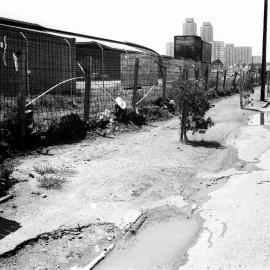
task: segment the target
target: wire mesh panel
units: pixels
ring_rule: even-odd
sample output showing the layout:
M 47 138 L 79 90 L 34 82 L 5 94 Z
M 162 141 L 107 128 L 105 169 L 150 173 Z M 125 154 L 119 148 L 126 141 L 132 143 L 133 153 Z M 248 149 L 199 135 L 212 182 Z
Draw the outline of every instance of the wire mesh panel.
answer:
M 76 44 L 77 52 L 77 58 L 76 60 L 80 68 L 78 76 L 86 69 L 89 69 L 91 73 L 91 85 L 90 114 L 94 115 L 107 109 L 113 109 L 115 104 L 115 98 L 122 97 L 128 101 L 127 95 L 122 84 L 121 77 L 122 57 L 123 51 L 111 48 L 95 42 L 84 42 Z M 77 82 L 76 89 L 85 92 L 85 80 L 83 79 Z
M 18 111 L 18 103 L 22 100 L 20 96 L 23 92 L 24 110 L 32 112 L 33 123 L 38 131 L 45 131 L 65 116 L 75 114 L 86 120 L 103 112 L 107 109 L 113 110 L 115 106 L 115 98 L 122 97 L 129 108 L 133 105 L 141 105 L 161 97 L 174 98 L 173 82 L 180 79 L 197 79 L 203 76 L 204 70 L 203 65 L 199 62 L 175 59 L 168 57 L 163 57 L 149 50 L 141 49 L 135 46 L 118 47 L 113 44 L 108 45 L 103 42 L 98 42 L 87 38 L 81 39 L 80 35 L 62 36 L 36 30 L 32 30 L 0 25 L 0 123 L 6 123 L 9 119 L 13 119 Z M 136 77 L 136 65 L 138 61 L 138 76 Z
M 15 116 L 17 109 L 17 97 L 20 89 L 19 86 L 20 81 L 18 71 L 18 58 L 17 56 L 21 50 L 22 51 L 24 45 L 24 41 L 22 37 L 19 33 L 13 31 L 9 31 L 7 27 L 2 27 L 0 33 L 0 122 L 5 125 L 9 121 Z
M 75 52 L 75 40 L 49 35 L 41 35 L 34 33 L 28 36 L 29 44 L 28 55 L 29 67 L 27 75 L 29 79 L 29 92 L 27 96 L 27 104 L 26 106 L 32 109 L 34 113 L 34 121 L 38 124 L 41 129 L 47 128 L 51 122 L 57 122 L 62 116 L 74 113 L 82 114 L 82 101 L 80 96 L 75 90 L 75 83 L 76 77 L 74 64 Z
M 131 52 L 122 56 L 121 75 L 122 86 L 127 92 L 131 89 L 133 89 L 135 69 L 135 62 L 137 58 L 139 62 L 138 78 L 137 87 L 138 85 L 137 94 L 137 102 L 141 100 L 144 96 L 144 99 L 149 101 L 154 99 L 158 94 L 160 97 L 160 88 L 158 82 L 158 56 L 151 54 Z
M 161 87 L 158 80 L 158 72 L 157 55 L 134 49 L 135 50 L 116 49 L 94 41 L 78 42 L 76 35 L 72 38 L 54 35 L 45 32 L 29 30 L 6 26 L 0 26 L 0 40 L 1 66 L 0 95 L 1 108 L 0 119 L 1 123 L 13 118 L 17 110 L 19 92 L 23 89 L 25 98 L 25 110 L 32 111 L 33 122 L 39 131 L 45 131 L 53 124 L 60 121 L 64 115 L 76 114 L 83 118 L 85 110 L 85 96 L 88 91 L 90 96 L 88 105 L 90 117 L 106 110 L 115 108 L 115 98 L 120 97 L 126 101 L 127 105 L 131 107 L 132 94 L 134 86 L 135 59 L 139 59 L 139 68 L 137 101 L 146 95 L 149 100 L 161 95 Z M 22 63 L 22 58 L 18 57 L 19 53 L 23 55 L 24 62 Z
M 48 128 L 51 123 L 59 120 L 62 116 L 74 113 L 78 113 L 82 114 L 82 98 L 76 91 L 75 54 L 75 39 L 70 39 L 52 35 L 46 33 L 23 30 L 10 27 L 0 26 L 1 52 L 2 56 L 0 66 L 1 105 L 3 103 L 11 104 L 1 106 L 1 122 L 6 121 L 9 108 L 12 110 L 16 103 L 16 98 L 20 89 L 25 88 L 26 109 L 33 110 L 33 118 L 36 125 L 40 130 L 44 130 Z M 21 59 L 17 56 L 23 53 L 24 59 L 23 68 L 20 64 Z M 22 67 L 24 70 L 17 70 Z M 18 78 L 18 73 L 22 78 Z

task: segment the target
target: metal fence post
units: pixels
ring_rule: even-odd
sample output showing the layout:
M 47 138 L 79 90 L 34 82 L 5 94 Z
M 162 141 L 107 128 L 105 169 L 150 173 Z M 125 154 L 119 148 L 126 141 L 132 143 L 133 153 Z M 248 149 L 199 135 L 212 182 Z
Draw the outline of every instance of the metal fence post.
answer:
M 269 97 L 270 91 L 270 83 L 269 85 L 270 81 L 270 72 L 268 69 L 267 74 L 267 97 Z
M 255 82 L 257 85 L 257 71 L 255 74 Z
M 244 77 L 244 73 L 245 72 L 241 71 L 241 78 L 240 93 L 240 108 L 243 109 L 243 89 Z
M 92 57 L 90 57 L 90 58 L 87 62 L 87 64 L 85 68 L 85 85 L 84 102 L 84 121 L 87 122 L 89 121 L 90 109 L 90 102 L 91 86 L 91 82 L 92 64 Z
M 205 91 L 208 91 L 208 84 L 209 70 L 209 66 L 208 63 L 205 71 Z
M 136 107 L 137 97 L 138 80 L 139 68 L 139 58 L 136 58 L 135 61 L 134 79 L 133 87 L 132 98 L 132 107 L 134 111 Z
M 166 97 L 166 89 L 167 73 L 167 67 L 164 67 L 163 70 L 162 85 L 162 97 L 165 101 Z
M 158 63 L 159 73 L 161 74 L 162 82 L 162 97 L 165 101 L 167 94 L 166 84 L 167 80 L 167 66 L 163 65 L 162 60 L 161 58 L 161 61 L 156 61 L 157 65 Z M 180 69 L 180 74 L 181 72 L 181 68 L 182 67 L 178 66 Z
M 17 82 L 18 82 L 17 88 L 18 94 L 17 99 L 18 113 L 19 129 L 19 133 L 21 141 L 21 149 L 24 150 L 25 148 L 25 137 L 26 133 L 25 124 L 25 108 L 26 102 L 27 82 L 27 63 L 26 56 L 25 52 L 18 51 L 16 54 L 17 59 L 18 63 L 17 62 L 18 67 L 18 71 L 17 72 L 18 78 Z
M 236 89 L 236 84 L 237 72 L 235 72 L 234 77 L 233 83 L 234 91 L 235 93 Z
M 224 70 L 224 75 L 223 86 L 223 90 L 227 89 L 226 88 L 226 81 L 227 73 L 227 69 Z
M 264 119 L 265 113 L 264 112 L 260 112 L 260 125 L 264 125 Z
M 185 80 L 188 80 L 189 78 L 189 69 L 187 68 L 185 68 Z
M 216 80 L 216 91 L 218 91 L 219 81 L 219 71 L 217 71 Z

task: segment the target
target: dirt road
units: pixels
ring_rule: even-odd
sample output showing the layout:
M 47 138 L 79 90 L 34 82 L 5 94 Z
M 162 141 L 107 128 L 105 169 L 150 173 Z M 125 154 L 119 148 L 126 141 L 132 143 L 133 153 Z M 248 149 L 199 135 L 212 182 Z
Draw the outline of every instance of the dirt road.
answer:
M 77 144 L 51 147 L 48 155 L 32 155 L 18 160 L 15 176 L 23 180 L 15 186 L 13 191 L 16 196 L 13 200 L 1 205 L 3 223 L 6 227 L 0 237 L 0 254 L 7 254 L 0 258 L 0 269 L 37 269 L 42 266 L 51 269 L 67 269 L 75 265 L 82 267 L 98 255 L 103 248 L 116 243 L 114 250 L 96 269 L 176 269 L 187 261 L 187 249 L 194 244 L 202 228 L 203 220 L 197 211 L 199 206 L 209 198 L 208 194 L 222 186 L 230 176 L 241 174 L 244 167 L 247 169 L 246 163 L 239 159 L 234 145 L 226 143 L 237 138 L 240 128 L 246 124 L 248 117 L 252 112 L 239 110 L 239 96 L 233 96 L 221 100 L 209 113 L 215 122 L 215 126 L 204 136 L 204 143 L 195 143 L 191 145 L 184 145 L 179 143 L 178 129 L 179 121 L 175 118 L 146 127 L 137 132 L 122 134 L 112 139 L 99 138 L 94 141 L 89 139 Z M 61 191 L 57 190 L 44 190 L 38 186 L 37 168 L 44 167 L 58 168 L 67 180 Z M 197 142 L 201 139 L 198 135 Z M 22 242 L 26 243 L 18 247 Z M 222 171 L 222 175 L 217 174 Z

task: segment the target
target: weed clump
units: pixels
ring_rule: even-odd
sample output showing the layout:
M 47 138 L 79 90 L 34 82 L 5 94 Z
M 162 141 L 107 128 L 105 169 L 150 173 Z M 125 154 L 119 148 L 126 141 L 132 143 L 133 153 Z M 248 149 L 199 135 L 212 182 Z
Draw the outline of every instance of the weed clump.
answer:
M 60 165 L 54 166 L 47 164 L 40 166 L 33 166 L 34 170 L 38 175 L 37 179 L 40 188 L 49 189 L 61 189 L 64 183 L 67 182 L 66 177 L 67 176 L 73 173 L 70 169 Z
M 43 165 L 45 166 L 39 166 L 41 167 L 34 166 L 34 168 L 35 172 L 36 172 L 42 176 L 46 174 L 55 174 L 59 172 L 59 169 L 56 168 L 52 166 L 48 165 Z
M 61 189 L 63 185 L 66 181 L 67 180 L 63 177 L 58 176 L 60 175 L 50 174 L 43 174 L 45 175 L 41 175 L 38 179 L 39 185 L 39 187 L 46 189 Z

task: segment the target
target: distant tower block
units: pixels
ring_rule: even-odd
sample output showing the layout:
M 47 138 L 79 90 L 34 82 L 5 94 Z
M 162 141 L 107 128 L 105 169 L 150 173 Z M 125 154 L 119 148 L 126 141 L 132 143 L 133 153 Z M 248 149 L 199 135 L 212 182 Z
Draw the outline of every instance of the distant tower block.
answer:
M 213 25 L 212 27 L 211 22 L 203 22 L 203 26 L 201 26 L 200 31 L 200 35 L 203 41 L 210 42 L 208 43 L 213 43 Z
M 197 34 L 197 24 L 194 22 L 194 18 L 186 18 L 185 23 L 183 23 L 183 35 L 188 36 L 196 36 Z
M 169 56 L 174 57 L 174 42 L 167 42 L 166 45 L 166 55 Z

